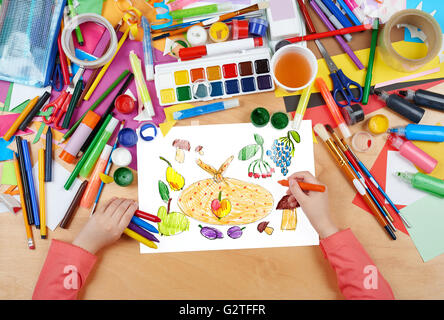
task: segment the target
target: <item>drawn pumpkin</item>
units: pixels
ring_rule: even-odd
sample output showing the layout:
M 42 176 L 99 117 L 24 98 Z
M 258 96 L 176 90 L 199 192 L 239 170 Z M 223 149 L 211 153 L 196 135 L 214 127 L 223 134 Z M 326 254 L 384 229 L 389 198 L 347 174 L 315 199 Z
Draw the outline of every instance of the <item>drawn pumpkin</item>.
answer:
M 168 167 L 166 171 L 166 179 L 170 187 L 173 191 L 177 191 L 182 190 L 185 184 L 185 180 L 183 176 L 173 169 L 171 164 L 169 161 L 162 157 L 159 158 L 164 161 L 168 164 Z
M 204 223 L 216 225 L 239 225 L 248 224 L 264 218 L 273 210 L 273 197 L 270 192 L 261 186 L 236 179 L 222 177 L 224 173 L 234 157 L 232 156 L 225 161 L 218 170 L 204 163 L 199 158 L 197 165 L 204 170 L 212 175 L 212 178 L 195 182 L 182 191 L 178 200 L 178 206 L 184 214 Z M 224 199 L 217 199 L 218 195 L 223 195 Z

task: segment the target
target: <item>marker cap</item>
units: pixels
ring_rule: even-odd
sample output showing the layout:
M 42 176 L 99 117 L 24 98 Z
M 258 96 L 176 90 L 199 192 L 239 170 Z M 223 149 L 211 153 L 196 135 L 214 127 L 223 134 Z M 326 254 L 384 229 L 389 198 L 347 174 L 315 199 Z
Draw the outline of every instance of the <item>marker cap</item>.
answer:
M 101 118 L 98 114 L 90 110 L 89 110 L 82 121 L 84 124 L 91 128 L 94 128 L 100 120 Z

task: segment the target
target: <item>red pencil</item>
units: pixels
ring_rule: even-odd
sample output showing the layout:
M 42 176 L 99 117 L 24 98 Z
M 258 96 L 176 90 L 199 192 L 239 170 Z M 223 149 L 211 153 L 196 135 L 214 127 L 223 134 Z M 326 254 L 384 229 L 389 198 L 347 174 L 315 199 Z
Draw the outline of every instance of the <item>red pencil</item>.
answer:
M 135 212 L 135 216 L 154 222 L 161 222 L 161 219 L 158 217 L 154 215 L 144 212 L 140 210 L 138 210 Z
M 361 25 L 345 28 L 330 31 L 319 33 L 307 34 L 309 35 L 296 37 L 285 39 L 288 41 L 292 43 L 294 43 L 304 41 L 313 40 L 340 35 L 341 35 L 373 29 L 371 24 L 367 24 L 365 25 Z

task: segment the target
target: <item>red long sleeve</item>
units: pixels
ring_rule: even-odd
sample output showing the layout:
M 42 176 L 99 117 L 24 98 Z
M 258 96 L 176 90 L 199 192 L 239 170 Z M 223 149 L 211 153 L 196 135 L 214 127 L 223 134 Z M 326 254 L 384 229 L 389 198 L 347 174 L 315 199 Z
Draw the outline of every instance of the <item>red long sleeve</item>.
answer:
M 97 259 L 97 257 L 89 252 L 77 246 L 53 239 L 48 254 L 36 285 L 32 298 L 36 300 L 70 300 L 77 299 L 78 292 L 84 284 Z
M 320 246 L 323 251 L 324 255 L 336 273 L 339 288 L 346 299 L 366 300 L 369 299 L 383 300 L 394 299 L 393 293 L 388 283 L 383 277 L 365 250 L 349 228 L 338 232 L 320 241 Z

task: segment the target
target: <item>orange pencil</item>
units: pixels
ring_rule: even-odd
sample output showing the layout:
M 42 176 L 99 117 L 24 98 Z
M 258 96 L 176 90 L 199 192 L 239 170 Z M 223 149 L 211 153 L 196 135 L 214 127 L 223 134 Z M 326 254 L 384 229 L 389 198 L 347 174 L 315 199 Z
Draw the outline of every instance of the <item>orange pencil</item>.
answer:
M 35 248 L 32 231 L 28 221 L 26 208 L 24 194 L 21 175 L 20 172 L 19 164 L 15 152 L 13 158 L 17 184 L 20 194 L 20 200 L 22 208 L 22 211 L 24 222 L 27 238 L 27 242 L 29 249 L 35 249 Z
M 299 185 L 303 191 L 310 191 L 325 192 L 325 187 L 324 185 L 314 184 L 303 182 L 298 182 Z M 287 180 L 279 180 L 278 183 L 285 187 L 289 187 L 289 181 Z
M 17 130 L 20 125 L 31 111 L 39 100 L 39 96 L 37 96 L 31 100 L 25 108 L 20 114 L 19 116 L 11 126 L 3 137 L 5 141 L 9 141 L 11 137 L 15 134 Z

